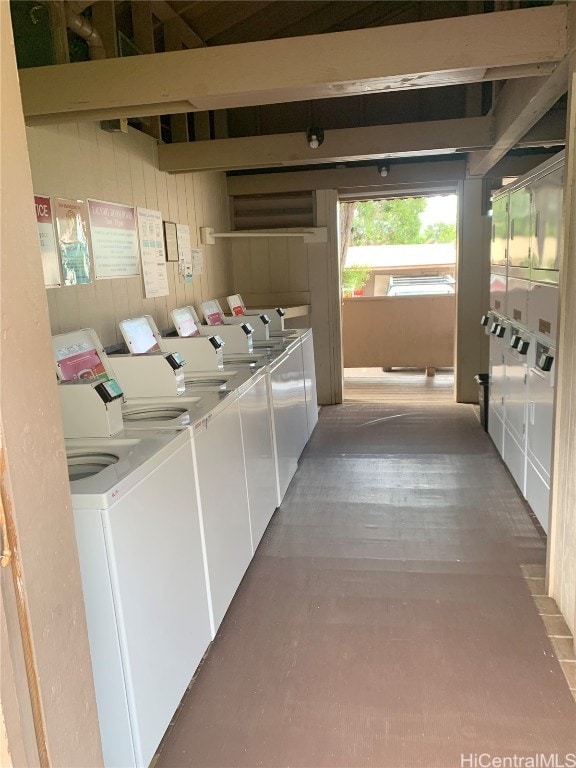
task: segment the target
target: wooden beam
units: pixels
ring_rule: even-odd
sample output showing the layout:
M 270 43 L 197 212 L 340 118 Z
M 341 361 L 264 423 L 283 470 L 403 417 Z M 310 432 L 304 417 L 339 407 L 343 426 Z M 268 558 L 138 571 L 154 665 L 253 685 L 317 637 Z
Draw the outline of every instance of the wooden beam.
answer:
M 153 21 L 152 12 L 149 3 L 139 2 L 131 2 L 130 6 L 131 10 L 132 22 L 134 39 L 134 43 L 138 49 L 143 54 L 155 54 L 155 47 Z M 149 116 L 149 125 L 144 127 L 144 131 L 158 140 L 162 139 L 161 123 L 161 119 L 159 115 Z
M 394 125 L 364 127 L 326 131 L 323 144 L 315 150 L 309 147 L 305 132 L 259 136 L 166 145 L 159 151 L 159 169 L 169 172 L 236 170 L 366 160 L 381 160 L 392 157 L 447 154 L 473 147 L 491 146 L 491 118 L 481 117 Z
M 206 43 L 202 39 L 180 16 L 165 0 L 152 0 L 149 3 L 152 14 L 165 24 L 168 23 L 176 29 L 181 40 L 187 49 L 195 49 L 205 47 Z M 141 0 L 133 0 L 137 2 L 141 2 Z
M 566 53 L 567 8 L 561 4 L 502 13 L 492 13 L 385 27 L 144 56 L 25 69 L 20 72 L 24 111 L 29 124 L 128 116 L 143 108 L 145 114 L 216 109 L 453 84 L 460 82 L 477 82 L 493 77 L 514 76 L 514 69 L 560 61 Z
M 469 157 L 469 176 L 483 176 L 545 115 L 568 88 L 568 56 L 557 67 L 553 74 L 546 79 L 532 78 L 507 82 L 501 91 L 494 109 L 495 139 L 493 147 L 488 152 L 472 153 Z
M 466 177 L 465 157 L 456 159 L 441 159 L 429 162 L 391 163 L 389 175 L 382 179 L 376 165 L 346 168 L 299 171 L 280 173 L 267 173 L 233 176 L 227 177 L 227 192 L 231 196 L 301 192 L 319 189 L 334 189 L 343 190 L 370 189 L 372 195 L 401 188 L 415 189 L 419 185 L 454 186 Z

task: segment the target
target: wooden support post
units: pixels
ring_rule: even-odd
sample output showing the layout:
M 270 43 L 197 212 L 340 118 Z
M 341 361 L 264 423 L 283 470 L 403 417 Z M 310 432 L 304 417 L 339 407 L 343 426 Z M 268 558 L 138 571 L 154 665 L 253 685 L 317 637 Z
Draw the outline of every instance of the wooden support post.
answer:
M 107 58 L 114 58 L 118 57 L 118 43 L 116 23 L 115 8 L 113 0 L 100 0 L 92 5 L 92 18 L 94 26 L 98 31 L 102 39 L 104 46 Z
M 180 51 L 188 48 L 183 42 L 181 25 L 183 20 L 180 17 L 176 16 L 165 21 L 163 25 L 164 35 L 164 45 L 166 51 Z M 188 127 L 188 118 L 187 113 L 170 115 L 171 137 L 171 142 L 188 142 L 189 138 Z
M 69 50 L 65 9 L 63 0 L 54 0 L 49 5 L 50 19 L 56 64 L 68 64 L 70 60 L 69 57 Z
M 131 8 L 134 42 L 139 51 L 143 54 L 153 54 L 155 50 L 152 12 L 149 4 L 142 2 L 131 2 Z M 144 131 L 158 140 L 161 140 L 161 119 L 159 115 L 149 116 L 149 124 L 143 126 Z

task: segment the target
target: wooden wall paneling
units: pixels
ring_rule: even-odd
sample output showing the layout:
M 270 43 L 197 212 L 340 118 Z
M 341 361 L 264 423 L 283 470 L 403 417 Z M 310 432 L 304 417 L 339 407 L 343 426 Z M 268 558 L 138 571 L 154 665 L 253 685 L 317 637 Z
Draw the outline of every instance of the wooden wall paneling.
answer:
M 134 317 L 142 315 L 143 288 L 143 283 L 142 276 L 136 276 L 126 280 L 127 286 L 128 299 L 129 317 Z
M 78 294 L 79 316 L 79 328 L 92 328 L 96 329 L 100 323 L 100 309 L 96 297 L 96 287 L 94 283 L 79 286 L 74 291 Z
M 80 313 L 78 299 L 78 293 L 72 286 L 60 289 L 53 289 L 59 293 L 57 300 L 58 306 L 58 312 L 61 332 L 65 332 L 73 330 L 80 327 Z
M 230 240 L 229 246 L 232 269 L 233 285 L 234 291 L 241 294 L 252 291 L 252 287 L 250 271 L 250 241 L 247 239 Z
M 129 151 L 130 143 L 130 137 L 122 133 L 114 134 L 113 144 L 114 159 L 117 182 L 118 196 L 118 201 L 125 204 L 133 204 L 133 191 L 131 177 L 131 171 Z
M 117 321 L 123 318 L 116 318 L 114 312 L 114 301 L 111 280 L 101 280 L 95 282 L 95 300 L 98 307 L 100 320 L 97 332 L 103 345 L 107 346 L 121 341 L 121 335 L 118 328 Z
M 341 302 L 339 293 L 337 211 L 338 196 L 336 190 L 324 190 L 316 192 L 316 226 L 327 226 L 328 243 L 308 245 L 308 264 L 309 286 L 311 298 L 311 325 L 313 329 L 319 404 L 326 404 L 342 402 L 342 360 L 341 337 Z
M 98 199 L 103 199 L 102 174 L 99 158 L 96 132 L 100 130 L 96 123 L 78 123 L 78 129 L 80 153 L 83 159 L 84 167 L 83 178 L 89 180 L 89 192 L 86 196 Z M 130 181 L 130 172 L 127 177 Z M 129 198 L 132 199 L 132 193 Z
M 229 228 L 228 201 L 224 175 L 219 173 L 172 176 L 158 171 L 156 163 L 156 144 L 151 138 L 132 130 L 127 134 L 106 134 L 94 122 L 66 127 L 62 132 L 56 127 L 30 129 L 30 156 L 32 169 L 41 193 L 53 196 L 89 197 L 161 210 L 163 218 L 190 225 L 192 246 L 198 246 L 198 225 L 214 225 L 222 232 Z M 229 294 L 232 285 L 227 242 L 221 241 L 214 246 L 204 246 L 206 273 L 188 285 L 179 280 L 177 264 L 167 264 L 170 295 L 156 299 L 144 299 L 142 276 L 125 279 L 101 280 L 87 286 L 73 286 L 50 290 L 49 304 L 53 333 L 85 326 L 94 327 L 105 346 L 121 340 L 117 324 L 122 318 L 150 313 L 162 330 L 172 326 L 168 314 L 174 306 L 192 303 L 197 307 L 200 301 L 211 296 Z M 74 150 L 74 158 L 70 152 L 70 144 Z
M 47 292 L 48 307 L 52 334 L 60 333 L 60 321 L 58 301 L 58 289 L 48 289 Z
M 269 266 L 270 272 L 270 289 L 273 293 L 285 290 L 290 283 L 288 243 L 291 238 L 271 238 L 269 242 L 269 254 L 270 262 Z
M 128 279 L 116 278 L 108 281 L 111 285 L 112 298 L 113 302 L 113 313 L 117 322 L 130 317 L 130 307 L 127 280 Z
M 166 180 L 166 187 L 168 199 L 168 220 L 178 223 L 178 217 L 179 213 L 178 202 L 176 177 L 175 175 L 165 174 Z
M 84 194 L 83 187 L 86 177 L 85 173 L 84 160 L 81 151 L 77 124 L 62 124 L 58 126 L 58 131 L 59 141 L 65 145 L 68 158 L 68 164 L 70 171 L 65 177 L 64 192 L 65 196 L 71 198 L 80 197 Z
M 187 286 L 179 273 L 178 264 L 174 263 L 168 264 L 169 282 L 171 286 L 171 295 L 170 310 L 184 306 L 190 303 L 187 293 Z M 172 327 L 173 325 L 170 315 L 167 318 L 168 327 Z
M 199 247 L 198 229 L 196 215 L 194 175 L 190 173 L 184 174 L 186 194 L 187 212 L 187 219 L 190 229 L 190 237 L 192 248 Z M 201 298 L 201 275 L 194 275 L 192 283 L 184 285 L 184 305 L 199 305 Z
M 42 184 L 48 184 L 48 178 L 43 163 L 37 161 L 41 151 L 39 143 L 39 131 L 28 128 L 26 130 L 26 138 L 30 163 L 32 171 L 33 190 L 35 194 L 43 194 L 40 188 Z
M 57 126 L 39 128 L 29 128 L 27 133 L 35 136 L 37 140 L 29 144 L 32 175 L 33 182 L 36 193 L 47 194 L 57 197 L 64 197 L 66 186 L 65 166 L 62 162 L 60 152 L 61 142 Z M 50 191 L 36 189 L 37 183 L 50 187 Z
M 169 220 L 169 203 L 167 181 L 167 174 L 163 173 L 156 169 L 155 170 L 158 209 L 162 214 L 163 220 Z
M 149 137 L 142 134 L 140 139 L 143 140 L 144 148 L 146 154 L 142 164 L 144 176 L 144 182 L 146 201 L 146 207 L 153 210 L 158 210 L 158 196 L 156 183 L 155 156 L 155 146 L 151 144 L 152 140 Z
M 143 165 L 140 151 L 132 151 L 130 154 L 130 173 L 132 185 L 132 205 L 137 206 L 146 207 L 146 197 L 144 173 Z M 136 150 L 137 145 L 135 141 L 134 145 Z
M 158 329 L 162 332 L 169 328 L 171 324 L 169 317 L 169 306 L 168 301 L 170 296 L 166 297 L 161 297 L 154 299 L 154 316 Z
M 263 238 L 250 238 L 250 256 L 252 280 L 251 280 L 254 292 L 266 292 L 270 291 L 270 240 Z
M 192 174 L 193 182 L 196 217 L 196 229 L 195 236 L 199 238 L 199 228 L 203 226 L 209 226 L 205 219 L 202 180 L 203 174 Z M 210 283 L 209 276 L 210 264 L 213 246 L 205 245 L 203 247 L 204 261 L 204 271 L 200 278 L 199 295 L 198 302 L 209 298 L 209 287 Z
M 187 196 L 185 177 L 182 174 L 176 175 L 176 192 L 178 208 L 178 222 L 184 224 L 188 224 Z
M 302 239 L 298 238 L 288 238 L 288 245 L 289 275 L 289 282 L 285 290 L 294 291 L 309 291 L 308 265 L 308 252 Z
M 118 188 L 114 158 L 114 153 L 112 135 L 102 130 L 96 130 L 96 136 L 98 148 L 99 162 L 101 170 L 102 188 L 102 199 L 111 202 L 120 202 L 118 198 Z

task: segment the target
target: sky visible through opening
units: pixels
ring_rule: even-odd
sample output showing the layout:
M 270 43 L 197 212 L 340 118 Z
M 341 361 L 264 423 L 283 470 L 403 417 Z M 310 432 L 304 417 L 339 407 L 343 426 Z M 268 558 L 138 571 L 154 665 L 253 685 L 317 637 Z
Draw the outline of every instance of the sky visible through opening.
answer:
M 423 228 L 431 224 L 439 222 L 450 224 L 456 224 L 457 208 L 457 197 L 454 193 L 453 195 L 426 197 L 427 205 L 425 210 L 420 216 Z

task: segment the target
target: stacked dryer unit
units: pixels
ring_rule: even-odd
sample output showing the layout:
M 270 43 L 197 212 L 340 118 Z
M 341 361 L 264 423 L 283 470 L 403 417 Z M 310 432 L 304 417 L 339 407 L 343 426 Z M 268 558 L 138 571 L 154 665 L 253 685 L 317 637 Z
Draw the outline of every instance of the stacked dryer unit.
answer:
M 548 514 L 552 447 L 555 353 L 557 325 L 559 269 L 562 250 L 564 152 L 494 194 L 493 201 L 490 294 L 490 311 L 483 321 L 490 336 L 490 376 L 489 433 L 522 493 L 528 501 L 544 529 L 548 530 Z

